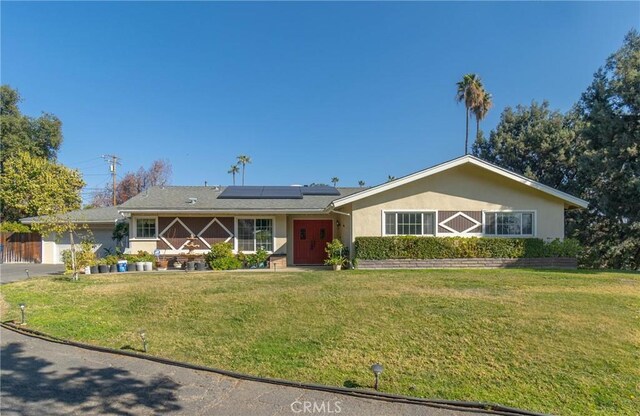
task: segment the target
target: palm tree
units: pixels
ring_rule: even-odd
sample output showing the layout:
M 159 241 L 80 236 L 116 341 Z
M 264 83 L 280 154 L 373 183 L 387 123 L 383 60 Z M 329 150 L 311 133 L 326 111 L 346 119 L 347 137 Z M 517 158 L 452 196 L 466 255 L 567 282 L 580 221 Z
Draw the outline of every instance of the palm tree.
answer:
M 230 174 L 232 174 L 233 180 L 233 184 L 235 187 L 235 174 L 239 172 L 239 168 L 237 164 L 236 165 L 232 165 L 229 171 L 227 172 Z
M 335 188 L 338 182 L 339 182 L 339 178 L 337 177 L 333 177 L 331 180 L 331 181 L 333 184 Z
M 492 95 L 483 89 L 482 91 L 482 95 L 476 106 L 472 110 L 474 114 L 476 121 L 476 137 L 478 140 L 480 133 L 479 126 L 481 121 L 485 118 L 488 112 L 491 108 L 493 104 L 492 99 Z
M 365 181 L 361 180 L 359 180 L 358 184 L 360 187 L 364 187 L 365 185 Z
M 465 74 L 462 80 L 457 83 L 456 101 L 464 103 L 466 108 L 466 125 L 465 148 L 464 155 L 468 153 L 469 118 L 470 113 L 478 104 L 483 94 L 483 86 L 480 77 L 475 74 Z
M 396 177 L 392 175 L 388 175 L 388 180 L 387 180 L 388 182 L 392 181 L 396 179 Z
M 245 168 L 246 164 L 250 164 L 252 159 L 248 156 L 244 155 L 239 155 L 238 157 L 237 155 L 238 164 L 242 164 L 242 186 L 244 186 L 245 180 Z

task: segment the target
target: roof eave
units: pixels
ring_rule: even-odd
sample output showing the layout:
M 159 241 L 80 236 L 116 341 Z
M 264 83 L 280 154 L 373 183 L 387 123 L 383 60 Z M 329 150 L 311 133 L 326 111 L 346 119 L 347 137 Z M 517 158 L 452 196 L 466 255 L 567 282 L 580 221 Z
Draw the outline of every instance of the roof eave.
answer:
M 553 196 L 562 200 L 567 203 L 572 204 L 580 208 L 588 208 L 588 202 L 586 201 L 527 178 L 477 158 L 469 155 L 466 155 L 408 175 L 390 182 L 385 183 L 351 195 L 334 200 L 331 204 L 334 207 L 339 207 L 358 200 L 366 198 L 385 191 L 435 174 L 468 163 L 481 167 L 508 178 Z

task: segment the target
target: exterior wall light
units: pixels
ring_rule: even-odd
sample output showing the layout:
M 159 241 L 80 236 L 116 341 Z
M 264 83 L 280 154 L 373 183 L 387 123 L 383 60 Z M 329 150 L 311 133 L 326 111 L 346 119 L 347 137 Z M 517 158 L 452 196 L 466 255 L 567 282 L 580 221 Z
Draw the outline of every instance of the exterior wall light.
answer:
M 374 373 L 375 377 L 375 384 L 374 386 L 375 390 L 378 390 L 379 378 L 380 374 L 382 373 L 384 369 L 382 365 L 378 363 L 375 363 L 375 364 L 371 366 L 371 371 Z

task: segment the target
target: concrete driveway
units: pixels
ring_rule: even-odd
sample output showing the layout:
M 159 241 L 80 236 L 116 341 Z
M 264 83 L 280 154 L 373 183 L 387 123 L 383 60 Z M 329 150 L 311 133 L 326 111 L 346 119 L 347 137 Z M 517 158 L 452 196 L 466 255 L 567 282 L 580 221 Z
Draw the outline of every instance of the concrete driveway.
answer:
M 27 274 L 24 270 L 29 270 L 29 276 L 31 277 L 49 275 L 58 275 L 64 273 L 64 265 L 35 264 L 33 263 L 8 263 L 4 264 L 0 264 L 0 283 L 6 283 L 14 281 L 23 280 L 27 278 Z
M 203 415 L 302 415 L 306 414 L 464 416 L 483 413 L 445 409 L 420 405 L 389 402 L 338 394 L 236 379 L 212 373 L 187 369 L 131 357 L 108 354 L 50 342 L 27 336 L 2 328 L 0 332 L 1 344 L 1 388 L 0 413 L 4 416 L 45 414 L 50 415 L 91 414 L 146 415 L 168 414 Z

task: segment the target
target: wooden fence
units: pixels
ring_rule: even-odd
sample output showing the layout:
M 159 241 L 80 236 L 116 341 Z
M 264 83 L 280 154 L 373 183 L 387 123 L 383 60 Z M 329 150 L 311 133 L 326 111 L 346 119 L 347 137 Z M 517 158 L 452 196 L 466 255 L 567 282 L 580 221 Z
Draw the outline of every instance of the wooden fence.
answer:
M 20 233 L 0 232 L 0 250 L 2 263 L 41 263 L 42 243 L 41 235 L 37 233 Z

